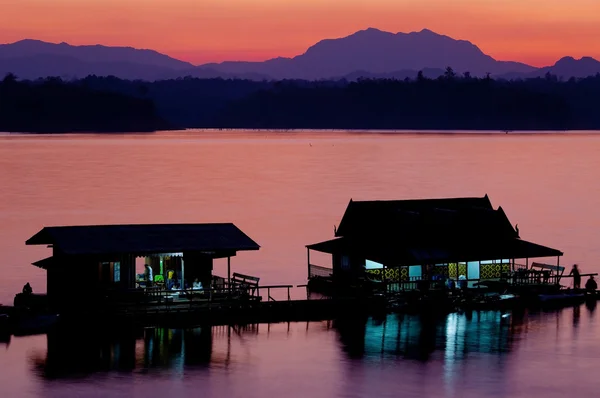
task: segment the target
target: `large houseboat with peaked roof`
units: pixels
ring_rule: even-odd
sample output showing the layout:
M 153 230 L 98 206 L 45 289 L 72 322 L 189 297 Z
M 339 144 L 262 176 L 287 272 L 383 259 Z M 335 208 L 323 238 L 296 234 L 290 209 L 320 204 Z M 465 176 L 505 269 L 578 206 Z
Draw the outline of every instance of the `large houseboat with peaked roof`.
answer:
M 350 284 L 363 279 L 384 282 L 388 291 L 409 290 L 424 286 L 423 282 L 443 281 L 449 285 L 470 288 L 479 286 L 486 281 L 501 281 L 534 284 L 558 285 L 565 268 L 559 264 L 562 251 L 521 239 L 517 228 L 512 225 L 502 207 L 495 209 L 486 194 L 484 197 L 375 201 L 350 201 L 333 239 L 308 245 L 308 280 L 332 281 L 341 284 Z M 312 264 L 310 257 L 311 251 L 331 254 L 331 265 Z M 552 264 L 532 260 L 541 258 L 553 258 Z

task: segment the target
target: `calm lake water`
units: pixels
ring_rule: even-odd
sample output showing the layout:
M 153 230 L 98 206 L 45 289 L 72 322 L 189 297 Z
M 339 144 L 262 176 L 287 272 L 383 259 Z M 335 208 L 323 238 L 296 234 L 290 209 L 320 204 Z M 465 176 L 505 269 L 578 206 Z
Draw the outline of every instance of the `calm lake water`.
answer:
M 600 134 L 550 134 L 436 135 L 310 132 L 299 133 L 249 132 L 177 132 L 148 135 L 0 136 L 0 250 L 1 256 L 0 303 L 9 304 L 26 281 L 39 293 L 45 290 L 45 273 L 29 264 L 51 254 L 46 247 L 26 247 L 23 242 L 46 225 L 127 223 L 233 222 L 263 247 L 257 252 L 245 252 L 232 259 L 232 270 L 259 276 L 266 284 L 300 284 L 306 282 L 306 244 L 331 238 L 350 198 L 364 200 L 489 195 L 494 206 L 502 206 L 513 223 L 518 223 L 522 238 L 564 250 L 563 264 L 580 263 L 583 272 L 600 272 L 600 211 Z M 594 307 L 583 306 L 555 312 L 515 314 L 503 318 L 499 313 L 454 314 L 437 321 L 391 315 L 384 321 L 364 320 L 266 325 L 238 329 L 222 328 L 183 330 L 146 329 L 127 331 L 118 335 L 82 330 L 46 336 L 15 337 L 0 345 L 0 397 L 202 396 L 207 397 L 524 397 L 562 397 L 572 392 L 582 396 L 596 396 L 600 390 L 600 321 Z M 226 273 L 225 263 L 216 264 L 215 273 Z

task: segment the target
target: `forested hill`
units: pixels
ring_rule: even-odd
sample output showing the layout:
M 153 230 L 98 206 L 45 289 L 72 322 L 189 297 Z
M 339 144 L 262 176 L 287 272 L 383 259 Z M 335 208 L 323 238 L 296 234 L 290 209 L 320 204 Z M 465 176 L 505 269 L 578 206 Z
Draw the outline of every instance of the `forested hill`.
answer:
M 51 79 L 33 82 L 3 82 L 0 86 L 0 130 L 13 129 L 32 131 L 64 130 L 68 125 L 73 130 L 144 131 L 162 128 L 166 125 L 176 128 L 387 129 L 559 130 L 584 129 L 600 129 L 600 76 L 562 81 L 551 75 L 527 80 L 510 81 L 471 77 L 467 74 L 458 76 L 449 67 L 443 77 L 428 80 L 421 73 L 416 80 L 368 79 L 355 82 L 339 81 L 312 82 L 291 80 L 274 82 L 263 81 L 184 78 L 151 82 L 122 80 L 114 77 L 91 77 L 67 83 Z
M 7 75 L 0 83 L 0 131 L 11 132 L 59 133 L 70 132 L 145 132 L 171 128 L 171 125 L 158 116 L 153 100 L 139 98 L 108 90 L 97 90 L 87 87 L 79 82 L 64 83 L 59 79 L 50 78 L 34 82 L 20 82 L 12 75 Z

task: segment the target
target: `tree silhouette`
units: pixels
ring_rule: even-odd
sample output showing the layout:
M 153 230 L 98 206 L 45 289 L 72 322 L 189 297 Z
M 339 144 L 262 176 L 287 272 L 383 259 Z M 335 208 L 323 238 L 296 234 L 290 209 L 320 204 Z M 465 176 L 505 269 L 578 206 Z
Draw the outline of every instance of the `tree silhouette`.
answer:
M 551 82 L 557 82 L 558 80 L 557 76 L 556 76 L 552 74 L 548 71 L 545 75 L 544 77 L 546 81 Z
M 6 84 L 15 83 L 17 80 L 17 76 L 14 74 L 10 72 L 8 73 L 7 73 L 3 79 L 2 83 Z
M 444 72 L 444 77 L 447 79 L 454 79 L 456 76 L 456 74 L 453 69 L 449 65 Z

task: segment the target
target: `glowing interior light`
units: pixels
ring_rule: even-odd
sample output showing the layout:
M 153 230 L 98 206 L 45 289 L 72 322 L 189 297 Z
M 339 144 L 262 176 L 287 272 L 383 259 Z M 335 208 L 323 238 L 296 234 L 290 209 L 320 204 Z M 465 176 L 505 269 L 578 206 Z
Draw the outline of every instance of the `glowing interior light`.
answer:
M 367 270 L 372 269 L 381 269 L 383 268 L 383 264 L 369 260 L 365 260 L 365 267 Z

